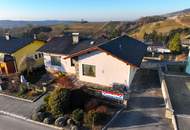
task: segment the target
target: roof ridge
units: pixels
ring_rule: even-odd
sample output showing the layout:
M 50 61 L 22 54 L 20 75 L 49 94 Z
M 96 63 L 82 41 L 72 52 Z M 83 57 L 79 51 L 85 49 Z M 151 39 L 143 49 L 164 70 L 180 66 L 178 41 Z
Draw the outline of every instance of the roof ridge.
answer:
M 106 44 L 113 41 L 125 36 L 127 35 L 122 35 L 124 36 L 120 36 L 113 38 L 110 40 L 97 45 L 98 48 L 100 46 Z

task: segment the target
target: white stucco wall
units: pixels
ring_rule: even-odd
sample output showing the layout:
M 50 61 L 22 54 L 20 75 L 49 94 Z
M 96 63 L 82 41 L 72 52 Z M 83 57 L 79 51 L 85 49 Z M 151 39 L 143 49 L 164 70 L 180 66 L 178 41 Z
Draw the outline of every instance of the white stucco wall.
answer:
M 130 86 L 135 75 L 138 68 L 136 67 L 130 66 L 130 72 L 128 81 L 130 82 L 128 82 L 129 86 Z
M 44 62 L 45 66 L 48 71 L 58 71 L 70 73 L 75 74 L 75 68 L 76 67 L 72 66 L 71 65 L 70 59 L 63 59 L 67 56 L 62 55 L 58 55 L 54 54 L 44 53 Z M 55 66 L 51 65 L 51 56 L 61 56 L 61 66 Z
M 79 57 L 79 79 L 82 81 L 90 82 L 103 85 L 109 86 L 111 87 L 113 83 L 125 84 L 126 86 L 130 86 L 132 80 L 136 71 L 136 67 L 132 67 L 129 65 L 128 65 L 122 61 L 115 58 L 110 55 L 107 55 L 106 53 L 98 51 L 95 51 Z M 96 75 L 95 77 L 85 76 L 83 75 L 82 68 L 82 64 L 93 65 L 97 66 L 96 67 Z

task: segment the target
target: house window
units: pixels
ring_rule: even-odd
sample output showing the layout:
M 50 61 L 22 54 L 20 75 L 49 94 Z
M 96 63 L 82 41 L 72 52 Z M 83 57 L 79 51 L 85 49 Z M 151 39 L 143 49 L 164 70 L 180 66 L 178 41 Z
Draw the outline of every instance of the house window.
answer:
M 43 53 L 39 53 L 38 55 L 40 59 L 41 58 L 43 57 Z
M 57 66 L 61 66 L 61 57 L 57 56 L 51 56 L 51 65 Z
M 35 55 L 35 59 L 38 59 L 38 55 L 36 53 Z
M 95 71 L 96 69 L 94 65 L 89 65 L 83 64 L 82 67 L 83 75 L 88 76 L 96 77 L 94 76 L 96 76 Z
M 38 55 L 39 55 L 39 58 L 43 57 L 42 56 L 40 52 Z
M 78 57 L 73 57 L 75 58 L 71 58 L 71 66 L 75 66 L 75 64 L 78 60 Z

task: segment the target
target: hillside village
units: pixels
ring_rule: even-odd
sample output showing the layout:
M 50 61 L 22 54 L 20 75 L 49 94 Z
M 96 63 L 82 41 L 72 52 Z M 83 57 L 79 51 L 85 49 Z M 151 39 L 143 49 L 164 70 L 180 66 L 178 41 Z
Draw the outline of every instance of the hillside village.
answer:
M 190 55 L 189 51 L 190 45 L 190 10 L 185 10 L 179 12 L 158 16 L 144 17 L 136 21 L 128 22 L 113 21 L 109 22 L 90 22 L 82 20 L 81 22 L 73 22 L 69 24 L 60 23 L 44 25 L 38 25 L 10 28 L 0 28 L 0 36 L 0 122 L 4 121 L 1 116 L 8 120 L 9 116 L 21 120 L 25 120 L 29 124 L 35 124 L 41 129 L 87 130 L 116 130 L 120 129 L 147 130 L 188 130 L 190 127 L 189 123 L 190 111 L 189 112 L 190 102 L 187 96 L 190 96 Z

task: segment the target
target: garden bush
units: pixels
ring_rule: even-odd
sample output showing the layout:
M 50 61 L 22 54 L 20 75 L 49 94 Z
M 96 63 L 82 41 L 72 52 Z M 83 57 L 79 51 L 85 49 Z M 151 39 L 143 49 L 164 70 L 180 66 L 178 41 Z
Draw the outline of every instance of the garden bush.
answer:
M 105 113 L 96 112 L 94 122 L 94 124 L 101 125 L 103 125 L 106 120 L 107 120 L 109 116 Z
M 84 117 L 84 121 L 86 124 L 90 124 L 90 126 L 93 122 L 94 118 L 96 118 L 96 111 L 95 110 L 91 110 L 87 112 Z
M 74 125 L 71 125 L 70 130 L 79 130 L 78 126 Z
M 56 117 L 60 116 L 58 115 L 63 115 L 64 113 L 68 111 L 69 107 L 69 105 L 70 91 L 68 89 L 62 88 L 56 88 L 50 95 L 49 99 L 48 100 L 48 104 L 50 108 L 51 113 Z
M 28 96 L 33 97 L 38 95 L 40 93 L 36 92 L 38 91 L 32 90 L 28 93 Z
M 19 87 L 19 93 L 20 95 L 25 94 L 28 90 L 27 86 L 24 84 L 20 84 Z
M 107 116 L 107 114 L 105 113 L 100 113 L 95 111 L 97 110 L 90 110 L 86 115 L 85 113 L 84 122 L 87 124 L 92 125 L 93 123 L 96 124 L 100 124 L 104 121 L 106 120 Z
M 102 105 L 96 108 L 96 112 L 101 113 L 107 113 L 108 111 L 108 107 L 104 105 Z
M 62 77 L 66 75 L 64 72 L 59 72 L 58 75 L 60 77 Z
M 73 83 L 68 77 L 64 76 L 65 77 L 60 77 L 55 81 L 60 84 L 65 88 L 71 88 L 75 85 Z
M 68 119 L 67 120 L 67 125 L 73 125 L 74 123 L 74 121 L 70 118 Z
M 46 110 L 46 106 L 47 105 L 43 104 L 39 106 L 35 109 L 35 112 L 45 112 Z
M 64 116 L 57 118 L 55 121 L 55 125 L 59 127 L 63 127 L 66 126 L 68 118 L 68 116 Z
M 54 120 L 55 119 L 51 116 L 44 118 L 43 123 L 48 124 L 53 124 Z
M 98 105 L 98 101 L 96 99 L 92 99 L 86 103 L 85 106 L 85 110 L 88 111 L 97 107 Z
M 84 113 L 82 109 L 77 109 L 73 111 L 72 114 L 72 118 L 76 121 L 82 121 L 83 117 L 84 117 Z
M 44 97 L 44 103 L 46 107 L 46 110 L 48 111 L 52 110 L 51 109 L 48 103 L 49 101 L 50 94 L 48 94 L 48 95 Z
M 46 115 L 42 112 L 34 112 L 32 115 L 32 120 L 33 120 L 41 122 L 44 120 L 45 116 Z
M 90 100 L 90 95 L 88 93 L 81 89 L 73 89 L 75 90 L 71 90 L 70 106 L 71 110 L 74 110 L 78 108 L 84 109 L 84 106 L 86 102 Z

